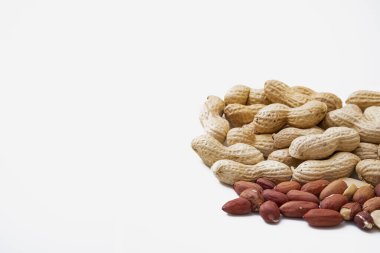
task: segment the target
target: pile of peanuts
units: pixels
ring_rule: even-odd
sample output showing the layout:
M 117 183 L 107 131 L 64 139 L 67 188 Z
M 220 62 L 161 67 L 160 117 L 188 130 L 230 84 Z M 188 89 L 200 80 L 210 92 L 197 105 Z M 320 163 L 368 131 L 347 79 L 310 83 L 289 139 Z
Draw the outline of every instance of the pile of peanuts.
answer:
M 353 220 L 360 228 L 367 230 L 380 225 L 380 198 L 379 194 L 380 172 L 380 92 L 360 90 L 351 94 L 343 107 L 340 98 L 332 93 L 318 92 L 304 86 L 295 86 L 291 87 L 280 81 L 270 80 L 265 82 L 264 89 L 255 89 L 242 85 L 233 86 L 224 96 L 224 100 L 216 96 L 208 96 L 201 110 L 200 121 L 206 133 L 192 140 L 192 148 L 212 171 L 220 182 L 233 186 L 239 197 L 226 203 L 222 209 L 232 215 L 245 214 L 258 211 L 266 222 L 277 223 L 281 215 L 287 217 L 303 217 L 311 226 L 322 227 L 336 226 L 344 220 Z

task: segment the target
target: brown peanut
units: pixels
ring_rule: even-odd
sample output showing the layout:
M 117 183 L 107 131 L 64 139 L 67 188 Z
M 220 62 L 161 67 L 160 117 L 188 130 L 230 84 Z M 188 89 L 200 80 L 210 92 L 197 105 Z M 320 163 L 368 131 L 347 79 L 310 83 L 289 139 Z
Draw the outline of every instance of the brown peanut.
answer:
M 300 183 L 299 183 L 296 181 L 284 181 L 286 182 L 282 182 L 276 185 L 274 188 L 275 191 L 278 191 L 283 193 L 286 194 L 290 191 L 293 190 L 299 190 L 301 187 Z
M 321 180 L 317 180 L 311 181 L 305 184 L 301 187 L 301 191 L 303 191 L 314 194 L 314 195 L 319 196 L 322 190 L 330 183 L 328 180 L 320 179 Z
M 337 180 L 335 180 L 325 187 L 321 192 L 319 196 L 320 200 L 322 200 L 327 197 L 333 194 L 341 194 L 346 190 L 348 186 L 347 185 L 343 180 L 339 179 Z
M 239 195 L 245 190 L 251 188 L 255 189 L 260 192 L 264 191 L 263 190 L 263 188 L 258 184 L 252 182 L 242 181 L 238 181 L 233 184 L 233 188 L 238 195 Z
M 289 201 L 284 204 L 280 207 L 280 211 L 284 216 L 289 217 L 296 218 L 300 218 L 308 212 L 309 210 L 318 208 L 318 204 L 313 202 L 303 201 Z
M 374 187 L 370 185 L 366 185 L 368 186 L 363 186 L 359 188 L 358 189 L 354 194 L 352 200 L 355 202 L 357 202 L 362 205 L 369 199 L 370 199 L 376 196 L 375 195 Z

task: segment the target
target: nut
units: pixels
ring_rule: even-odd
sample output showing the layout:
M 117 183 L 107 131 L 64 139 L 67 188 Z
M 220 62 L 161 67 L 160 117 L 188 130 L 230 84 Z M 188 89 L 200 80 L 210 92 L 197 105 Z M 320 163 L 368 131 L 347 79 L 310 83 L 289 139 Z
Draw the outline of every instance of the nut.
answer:
M 359 203 L 355 202 L 352 202 L 344 204 L 340 210 L 340 214 L 341 214 L 344 220 L 352 220 L 356 214 L 362 211 L 361 205 Z
M 339 212 L 333 210 L 327 209 L 311 209 L 303 216 L 304 220 L 306 220 L 310 226 L 319 227 L 330 227 L 339 225 L 343 220 L 343 219 Z
M 268 223 L 278 223 L 280 218 L 280 211 L 276 203 L 272 201 L 268 200 L 269 201 L 265 201 L 260 207 L 259 212 L 262 218 Z
M 263 196 L 265 200 L 270 200 L 274 202 L 279 206 L 280 206 L 287 202 L 288 201 L 288 197 L 284 193 L 276 191 L 272 189 L 265 189 L 262 193 Z
M 276 150 L 269 154 L 268 159 L 268 160 L 272 160 L 281 162 L 291 167 L 295 167 L 299 165 L 302 161 L 303 160 L 300 160 L 291 156 L 287 147 L 286 149 L 282 149 Z
M 371 159 L 367 159 L 359 162 L 356 166 L 356 172 L 359 178 L 360 179 L 364 180 L 374 186 L 380 183 L 380 160 Z
M 224 97 L 225 104 L 241 104 L 245 105 L 247 102 L 250 90 L 250 87 L 248 87 L 244 85 L 235 85 L 229 90 L 227 92 Z
M 374 189 L 372 186 L 368 185 L 369 186 L 363 186 L 358 189 L 353 196 L 352 200 L 355 202 L 357 202 L 362 205 L 369 199 L 370 199 L 376 196 L 375 195 Z
M 380 229 L 380 210 L 376 210 L 372 212 L 371 211 L 371 216 L 373 219 L 375 225 Z
M 351 200 L 353 196 L 357 190 L 359 188 L 354 184 L 350 184 L 352 185 L 349 185 L 347 189 L 343 192 L 343 196 L 344 196 L 349 200 Z
M 281 192 L 285 194 L 289 192 L 291 190 L 298 190 L 302 187 L 301 186 L 298 182 L 294 181 L 286 181 L 278 184 L 274 187 L 274 190 L 277 191 Z
M 355 215 L 354 220 L 355 224 L 360 228 L 364 230 L 371 230 L 373 227 L 374 223 L 373 219 L 369 213 L 365 211 L 361 211 Z
M 254 134 L 254 130 L 252 125 L 248 124 L 246 125 L 245 125 L 240 128 L 232 128 L 232 129 L 228 131 L 226 139 L 226 145 L 229 146 L 238 143 L 244 143 L 253 146 L 258 149 L 258 150 L 264 154 L 264 157 L 266 157 L 271 153 L 274 151 L 274 146 L 272 136 L 269 134 L 262 134 L 258 135 Z
M 229 123 L 226 119 L 222 117 L 225 105 L 223 100 L 218 97 L 214 96 L 208 96 L 207 100 L 203 106 L 199 117 L 202 125 L 206 133 L 212 136 L 220 142 L 223 143 L 226 137 L 227 133 L 229 129 Z
M 226 104 L 240 104 L 244 105 L 261 104 L 268 104 L 270 103 L 267 99 L 265 95 L 264 90 L 260 89 L 253 89 L 244 85 L 235 85 L 226 93 L 224 99 Z
M 216 177 L 222 182 L 231 185 L 238 181 L 253 181 L 261 177 L 265 177 L 273 181 L 278 182 L 286 181 L 291 178 L 292 172 L 290 168 L 286 165 L 276 161 L 271 161 L 269 160 L 260 162 L 255 165 L 245 165 L 234 161 L 228 160 L 219 160 L 212 165 L 211 169 Z
M 380 144 L 380 130 L 379 123 L 373 115 L 369 116 L 369 113 L 366 113 L 367 110 L 371 109 L 371 107 L 366 109 L 363 114 L 360 108 L 353 104 L 348 104 L 342 108 L 328 112 L 325 117 L 322 123 L 323 128 L 328 129 L 326 128 L 337 126 L 342 126 L 349 127 L 354 129 L 358 132 L 360 136 L 361 142 L 367 142 L 376 144 Z M 372 110 L 370 114 L 374 113 Z
M 258 178 L 256 181 L 256 183 L 260 185 L 264 190 L 267 189 L 273 189 L 276 185 L 275 183 L 268 179 L 264 178 Z
M 350 176 L 354 170 L 356 165 L 360 160 L 357 156 L 351 153 L 347 152 L 338 152 L 329 158 L 325 160 L 309 160 L 302 163 L 293 171 L 293 179 L 302 183 L 304 183 L 315 180 L 320 179 L 325 179 L 331 181 L 344 177 Z
M 320 134 L 314 134 L 305 136 L 301 136 L 293 140 L 289 148 L 289 153 L 292 157 L 303 160 L 323 159 L 328 157 L 337 151 L 342 151 L 349 152 L 355 150 L 358 146 L 360 142 L 360 138 L 359 133 L 355 130 L 350 128 L 344 127 L 332 127 L 327 129 L 324 133 Z
M 326 180 L 322 179 L 318 180 L 316 180 L 309 182 L 305 184 L 301 187 L 301 191 L 303 191 L 311 193 L 317 196 L 319 196 L 321 192 L 330 182 Z
M 325 117 L 327 110 L 327 106 L 322 102 L 313 100 L 308 102 L 301 106 L 295 108 L 291 108 L 283 104 L 270 104 L 258 111 L 253 120 L 251 124 L 254 126 L 254 130 L 256 134 L 274 133 L 282 129 L 287 124 L 294 127 L 301 128 L 310 128 L 315 126 Z
M 290 201 L 284 204 L 280 207 L 280 211 L 284 216 L 288 217 L 299 218 L 301 217 L 310 210 L 313 209 L 317 209 L 319 205 L 313 202 L 301 201 Z
M 247 124 L 251 123 L 254 117 L 258 111 L 266 106 L 267 105 L 261 104 L 246 105 L 236 104 L 229 104 L 224 108 L 225 117 L 229 122 L 232 127 L 240 127 L 246 124 Z
M 355 186 L 359 188 L 366 185 L 370 185 L 370 184 L 364 181 L 348 177 L 344 177 L 346 178 L 341 178 L 347 185 L 348 187 L 352 185 L 352 184 L 357 185 Z
M 380 197 L 380 183 L 378 184 L 377 184 L 375 188 L 375 192 L 376 196 Z
M 286 193 L 288 194 L 286 194 L 289 200 L 304 201 L 313 202 L 319 204 L 319 199 L 313 194 L 308 192 L 297 190 L 291 190 Z
M 313 134 L 321 134 L 325 131 L 322 129 L 318 127 L 314 127 L 306 129 L 296 128 L 292 127 L 288 127 L 283 129 L 277 133 L 272 135 L 272 136 L 274 143 L 274 147 L 280 149 L 288 148 L 291 144 L 294 139 L 301 136 L 305 136 Z
M 353 152 L 355 154 L 362 160 L 369 159 L 380 159 L 379 154 L 379 145 L 374 144 L 370 143 L 361 142 L 359 145 Z
M 256 191 L 262 192 L 263 190 L 263 188 L 259 185 L 255 183 L 251 182 L 243 181 L 238 181 L 233 184 L 233 187 L 236 193 L 239 195 L 245 190 L 251 188 L 258 190 Z
M 203 135 L 196 138 L 192 141 L 192 148 L 200 157 L 207 166 L 210 167 L 218 160 L 227 159 L 236 161 L 244 164 L 248 164 L 253 165 L 264 160 L 263 154 L 258 150 L 256 148 L 246 144 L 240 143 L 235 144 L 231 146 L 227 147 L 220 143 L 220 142 L 210 135 Z
M 309 88 L 301 86 L 291 87 L 280 81 L 274 80 L 269 80 L 265 82 L 264 91 L 267 97 L 271 102 L 276 103 L 280 103 L 288 105 L 292 107 L 296 107 L 301 105 L 308 101 L 313 100 L 317 100 L 323 102 L 327 105 L 328 111 L 334 110 L 342 106 L 342 101 L 335 94 L 323 92 L 321 93 L 316 92 Z
M 372 198 L 366 201 L 363 205 L 363 210 L 368 212 L 370 213 L 376 210 L 380 210 L 380 197 L 376 197 Z
M 251 188 L 244 190 L 240 195 L 240 197 L 244 198 L 250 201 L 251 203 L 251 207 L 253 212 L 256 211 L 258 211 L 260 206 L 264 201 L 264 199 L 260 191 L 257 191 L 257 190 L 253 188 Z
M 241 215 L 251 213 L 251 205 L 250 201 L 244 198 L 239 197 L 230 201 L 229 201 L 223 205 L 222 210 L 229 214 L 236 215 Z
M 368 107 L 373 106 L 380 106 L 380 92 L 363 90 L 360 90 L 353 93 L 347 98 L 346 103 L 349 104 L 355 104 L 361 108 L 363 110 L 364 110 Z
M 343 180 L 339 179 L 332 182 L 324 188 L 321 192 L 319 196 L 320 200 L 322 200 L 326 197 L 332 194 L 341 194 L 347 189 L 347 185 Z
M 325 209 L 329 209 L 337 211 L 339 211 L 343 205 L 345 205 L 348 201 L 346 197 L 340 194 L 332 194 L 323 199 L 320 204 L 320 208 Z

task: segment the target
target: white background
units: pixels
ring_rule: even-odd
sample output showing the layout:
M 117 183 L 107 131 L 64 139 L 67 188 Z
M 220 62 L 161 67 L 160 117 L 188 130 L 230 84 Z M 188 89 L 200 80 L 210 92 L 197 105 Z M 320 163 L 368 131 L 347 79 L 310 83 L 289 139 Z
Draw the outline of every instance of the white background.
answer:
M 0 5 L 0 252 L 93 252 L 253 252 L 264 251 L 320 252 L 334 248 L 342 252 L 377 251 L 380 232 L 366 233 L 351 225 L 330 229 L 312 229 L 304 222 L 283 219 L 276 227 L 265 224 L 258 215 L 232 218 L 220 210 L 221 206 L 236 195 L 231 189 L 220 184 L 189 146 L 192 139 L 203 132 L 198 119 L 199 109 L 208 95 L 214 94 L 222 97 L 228 88 L 239 82 L 259 89 L 267 79 L 279 79 L 291 85 L 306 85 L 316 90 L 334 92 L 344 99 L 353 91 L 359 89 L 380 89 L 379 70 L 380 48 L 380 3 L 376 1 L 114 1 L 21 1 L 1 0 Z

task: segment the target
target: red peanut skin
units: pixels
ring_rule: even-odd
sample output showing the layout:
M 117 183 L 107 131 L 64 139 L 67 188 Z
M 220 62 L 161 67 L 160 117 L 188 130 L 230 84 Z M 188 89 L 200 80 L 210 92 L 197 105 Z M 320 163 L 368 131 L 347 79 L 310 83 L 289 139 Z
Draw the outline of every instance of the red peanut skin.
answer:
M 320 208 L 325 209 L 329 209 L 337 211 L 340 211 L 341 207 L 346 204 L 348 203 L 348 198 L 340 194 L 333 194 L 323 199 L 320 203 Z
M 319 197 L 319 196 L 321 192 L 330 182 L 326 180 L 322 179 L 318 180 L 317 180 L 309 182 L 305 184 L 301 187 L 301 191 L 303 191 L 311 193 Z
M 267 189 L 273 189 L 276 185 L 275 183 L 268 179 L 264 178 L 260 178 L 256 180 L 256 183 L 260 185 L 264 190 Z
M 278 223 L 280 219 L 280 211 L 276 203 L 270 200 L 265 202 L 260 206 L 259 212 L 264 221 L 268 223 Z
M 318 204 L 314 203 L 315 202 L 299 201 L 290 201 L 280 206 L 280 211 L 284 216 L 294 218 L 300 218 L 304 216 L 309 210 L 318 208 Z
M 377 197 L 380 197 L 380 184 L 377 184 L 375 187 L 375 193 Z
M 287 195 L 281 192 L 276 191 L 272 189 L 265 189 L 262 194 L 265 200 L 270 200 L 274 202 L 279 206 L 280 206 L 287 202 L 288 200 L 288 199 Z
M 242 215 L 251 213 L 251 203 L 249 200 L 240 197 L 229 201 L 223 205 L 222 210 L 229 214 L 236 215 Z
M 253 188 L 261 192 L 263 191 L 263 188 L 258 184 L 251 182 L 243 181 L 239 181 L 234 183 L 233 187 L 236 193 L 239 195 L 245 190 L 251 188 Z
M 300 190 L 301 186 L 297 181 L 285 181 L 287 182 L 282 182 L 275 186 L 274 189 L 275 190 L 281 192 L 285 194 L 291 190 Z
M 339 225 L 343 220 L 343 219 L 339 212 L 329 209 L 313 209 L 309 211 L 302 217 L 308 222 L 309 226 L 318 227 L 330 227 Z
M 290 190 L 287 194 L 288 199 L 291 200 L 306 201 L 313 202 L 319 204 L 319 198 L 313 194 L 308 192 L 297 190 Z

